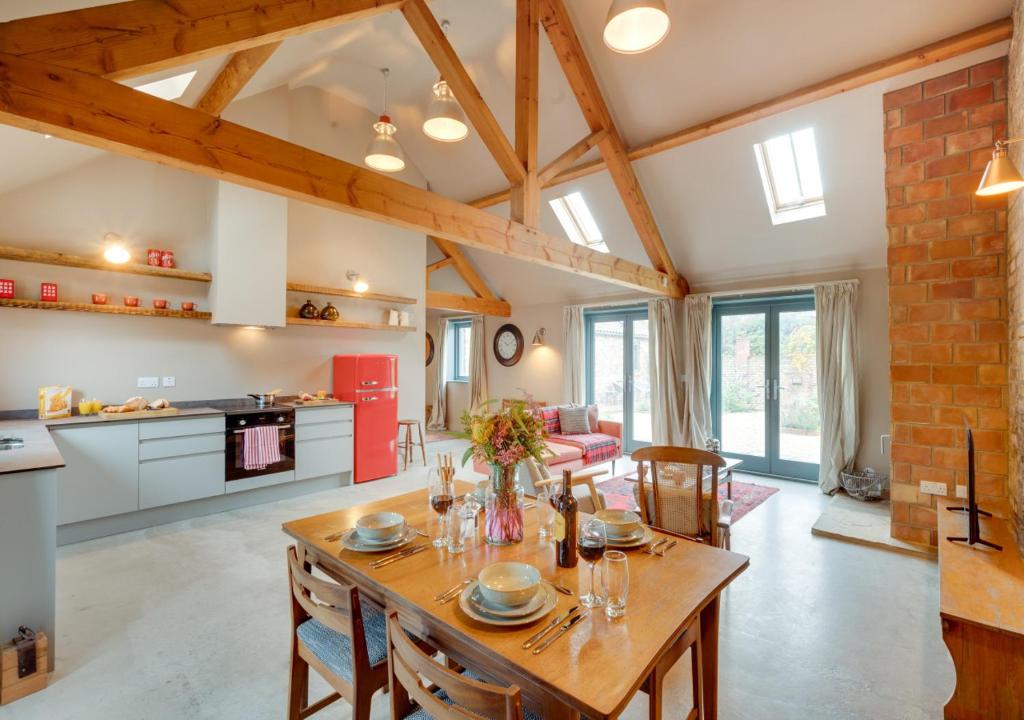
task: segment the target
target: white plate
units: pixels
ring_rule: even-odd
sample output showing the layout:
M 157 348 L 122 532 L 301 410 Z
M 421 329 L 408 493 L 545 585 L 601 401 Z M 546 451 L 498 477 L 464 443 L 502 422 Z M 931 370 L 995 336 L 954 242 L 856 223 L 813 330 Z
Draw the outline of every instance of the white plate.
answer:
M 645 526 L 640 533 L 640 530 L 631 537 L 619 539 L 607 538 L 607 546 L 619 548 L 634 548 L 642 546 L 653 541 L 655 536 L 653 530 Z
M 468 602 L 480 613 L 502 618 L 520 618 L 533 613 L 542 607 L 546 599 L 546 594 L 543 590 L 542 585 L 538 585 L 536 593 L 526 604 L 517 607 L 488 603 L 479 589 L 479 582 L 472 584 L 473 590 L 468 597 Z
M 469 599 L 470 595 L 475 591 L 478 582 L 474 581 L 460 594 L 459 605 L 463 612 L 471 618 L 485 624 L 496 626 L 513 626 L 533 623 L 543 618 L 553 610 L 557 603 L 557 592 L 547 583 L 542 583 L 541 586 L 544 592 L 544 601 L 541 607 L 533 613 L 520 617 L 506 618 L 484 613 L 475 609 Z
M 381 552 L 396 549 L 409 543 L 417 537 L 416 529 L 412 527 L 407 527 L 403 536 L 387 542 L 383 543 L 368 541 L 358 535 L 357 531 L 353 529 L 342 536 L 341 541 L 342 546 L 346 549 L 358 552 Z

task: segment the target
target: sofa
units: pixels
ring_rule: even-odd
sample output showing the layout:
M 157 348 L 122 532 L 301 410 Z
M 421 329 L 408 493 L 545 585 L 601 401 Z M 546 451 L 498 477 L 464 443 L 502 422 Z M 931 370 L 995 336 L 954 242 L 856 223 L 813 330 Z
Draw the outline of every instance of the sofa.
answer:
M 592 432 L 587 434 L 566 435 L 562 433 L 558 411 L 560 406 L 549 406 L 538 408 L 547 435 L 546 444 L 550 453 L 544 460 L 550 474 L 558 478 L 564 470 L 574 471 L 609 461 L 613 462 L 622 457 L 622 427 L 621 423 L 599 419 L 597 405 L 590 405 L 588 409 L 588 419 Z M 474 459 L 474 471 L 488 475 L 490 469 L 484 464 Z

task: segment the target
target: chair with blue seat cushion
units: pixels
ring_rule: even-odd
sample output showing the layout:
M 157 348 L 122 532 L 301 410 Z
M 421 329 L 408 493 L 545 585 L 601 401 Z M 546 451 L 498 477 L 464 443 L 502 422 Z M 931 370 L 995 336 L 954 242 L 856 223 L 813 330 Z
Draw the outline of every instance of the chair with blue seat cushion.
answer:
M 374 606 L 362 602 L 357 588 L 314 577 L 311 573 L 312 562 L 302 545 L 288 547 L 288 567 L 291 592 L 292 640 L 288 711 L 289 720 L 302 720 L 343 697 L 352 705 L 352 716 L 357 720 L 366 720 L 370 717 L 371 698 L 376 691 L 388 686 L 386 624 L 383 612 Z M 310 666 L 336 691 L 312 705 L 308 705 L 308 683 Z
M 393 720 L 466 720 L 470 718 L 489 718 L 493 720 L 540 720 L 539 716 L 523 709 L 520 690 L 516 685 L 507 688 L 483 681 L 469 669 L 460 674 L 441 665 L 420 649 L 409 638 L 400 625 L 397 613 L 389 613 L 387 623 L 389 682 Z

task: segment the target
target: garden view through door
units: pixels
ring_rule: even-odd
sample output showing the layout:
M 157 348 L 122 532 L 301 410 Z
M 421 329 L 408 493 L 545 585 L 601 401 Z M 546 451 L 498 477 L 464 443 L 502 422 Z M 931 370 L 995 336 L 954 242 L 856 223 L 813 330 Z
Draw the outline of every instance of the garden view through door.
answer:
M 586 316 L 587 362 L 587 402 L 598 405 L 601 419 L 621 422 L 623 426 L 623 449 L 627 453 L 651 443 L 652 438 L 649 357 L 649 337 L 646 307 L 636 308 L 588 312 Z
M 743 458 L 745 470 L 816 480 L 820 455 L 820 420 L 816 379 L 816 326 L 813 298 L 793 298 L 783 300 L 741 301 L 716 303 L 714 310 L 714 367 L 713 388 L 714 434 L 721 440 L 723 454 Z

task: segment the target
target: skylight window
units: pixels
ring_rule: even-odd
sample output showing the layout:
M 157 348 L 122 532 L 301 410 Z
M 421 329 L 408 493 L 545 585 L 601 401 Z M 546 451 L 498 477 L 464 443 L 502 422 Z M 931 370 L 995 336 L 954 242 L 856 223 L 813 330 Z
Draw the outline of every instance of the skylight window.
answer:
M 551 200 L 550 205 L 571 242 L 605 253 L 609 252 L 599 228 L 580 192 L 573 192 L 568 195 Z
M 166 78 L 141 85 L 135 87 L 135 89 L 165 100 L 175 100 L 181 97 L 185 92 L 197 72 L 196 69 L 188 72 Z
M 813 128 L 802 130 L 770 139 L 763 143 L 754 144 L 754 148 L 773 225 L 824 216 L 826 212 Z

